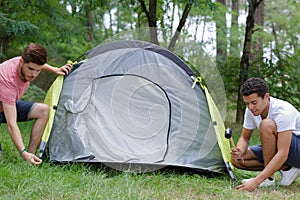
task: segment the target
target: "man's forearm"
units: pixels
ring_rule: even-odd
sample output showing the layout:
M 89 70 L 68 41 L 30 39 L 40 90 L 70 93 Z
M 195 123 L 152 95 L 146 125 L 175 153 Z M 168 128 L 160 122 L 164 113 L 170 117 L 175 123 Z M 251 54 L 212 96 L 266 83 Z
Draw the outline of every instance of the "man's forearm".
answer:
M 242 137 L 238 140 L 237 146 L 241 151 L 243 155 L 245 153 L 248 147 L 248 141 L 247 141 Z
M 264 169 L 256 178 L 261 182 L 270 177 L 276 172 L 281 169 L 281 168 L 285 162 L 287 158 L 279 153 L 276 153 L 276 154 L 272 159 L 267 165 Z
M 25 148 L 22 138 L 21 133 L 17 125 L 12 125 L 8 124 L 7 127 L 8 125 L 8 130 L 10 134 L 11 138 L 15 145 L 18 150 L 19 151 L 23 150 Z
M 57 68 L 54 67 L 46 63 L 47 64 L 44 64 L 42 69 L 45 71 L 53 73 L 56 73 Z
M 66 64 L 59 68 L 54 67 L 46 63 L 45 65 L 44 63 L 42 70 L 46 71 L 51 72 L 57 75 L 65 75 L 69 74 L 70 70 L 71 72 L 72 65 L 70 64 Z

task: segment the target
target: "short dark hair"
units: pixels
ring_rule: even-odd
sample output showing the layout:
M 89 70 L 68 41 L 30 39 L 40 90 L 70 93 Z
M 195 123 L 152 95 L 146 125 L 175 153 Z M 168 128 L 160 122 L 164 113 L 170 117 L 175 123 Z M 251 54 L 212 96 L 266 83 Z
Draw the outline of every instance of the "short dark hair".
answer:
M 30 43 L 24 50 L 22 55 L 22 59 L 23 59 L 25 63 L 27 63 L 31 62 L 39 65 L 43 65 L 47 62 L 47 58 L 48 54 L 45 48 L 41 45 L 37 43 Z
M 259 97 L 265 98 L 264 97 L 266 93 L 269 93 L 269 87 L 267 83 L 262 79 L 254 77 L 252 78 L 250 78 L 243 83 L 240 89 L 240 93 L 244 96 L 248 96 L 254 93 L 257 93 Z

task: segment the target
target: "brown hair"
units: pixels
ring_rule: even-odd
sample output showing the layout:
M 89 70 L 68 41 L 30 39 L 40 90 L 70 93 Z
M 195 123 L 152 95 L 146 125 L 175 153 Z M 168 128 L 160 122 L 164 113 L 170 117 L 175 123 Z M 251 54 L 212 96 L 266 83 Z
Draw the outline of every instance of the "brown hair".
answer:
M 265 98 L 264 97 L 264 95 L 267 93 L 269 93 L 269 87 L 267 83 L 262 79 L 254 77 L 252 78 L 250 78 L 246 81 L 245 81 L 241 87 L 240 92 L 243 96 L 248 96 L 254 93 L 257 93 L 259 97 Z
M 43 65 L 47 62 L 47 58 L 48 54 L 45 48 L 41 45 L 37 43 L 30 43 L 24 50 L 22 55 L 22 59 L 23 59 L 25 63 L 27 63 L 31 62 L 39 65 Z

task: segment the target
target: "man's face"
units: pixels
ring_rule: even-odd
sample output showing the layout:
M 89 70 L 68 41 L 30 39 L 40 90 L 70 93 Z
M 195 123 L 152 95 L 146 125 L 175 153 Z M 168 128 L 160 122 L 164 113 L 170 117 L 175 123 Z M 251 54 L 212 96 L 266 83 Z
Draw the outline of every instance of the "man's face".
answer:
M 244 101 L 246 104 L 247 108 L 251 111 L 254 116 L 257 116 L 263 114 L 263 115 L 267 115 L 268 111 L 269 99 L 269 93 L 266 93 L 264 97 L 264 98 L 258 96 L 257 93 L 254 93 L 248 96 L 243 96 Z
M 31 62 L 27 63 L 25 63 L 21 58 L 20 67 L 20 73 L 21 77 L 24 81 L 28 81 L 30 82 L 32 81 L 38 76 L 42 69 L 42 65 L 39 65 Z

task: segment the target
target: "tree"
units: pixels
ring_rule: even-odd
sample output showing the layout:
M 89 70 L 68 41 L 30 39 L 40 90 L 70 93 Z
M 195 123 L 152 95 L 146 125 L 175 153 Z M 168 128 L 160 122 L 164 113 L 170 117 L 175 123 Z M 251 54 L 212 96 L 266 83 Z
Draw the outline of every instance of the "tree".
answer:
M 244 104 L 241 97 L 237 97 L 237 91 L 241 84 L 249 76 L 262 76 L 272 87 L 272 93 L 277 97 L 287 97 L 293 102 L 299 102 L 299 97 L 295 97 L 299 90 L 299 65 L 300 55 L 299 32 L 300 26 L 298 22 L 300 5 L 298 0 L 269 0 L 261 1 L 248 0 L 248 14 L 246 27 L 243 31 L 244 24 L 238 24 L 238 18 L 244 8 L 241 0 L 233 0 L 229 1 L 219 0 L 214 3 L 210 0 L 141 0 L 137 1 L 129 0 L 115 0 L 111 1 L 103 0 L 51 0 L 47 1 L 33 0 L 28 1 L 0 0 L 0 61 L 19 54 L 25 45 L 31 42 L 38 42 L 46 46 L 49 53 L 49 61 L 53 66 L 64 64 L 68 59 L 72 60 L 104 41 L 120 39 L 138 39 L 155 43 L 169 49 L 191 64 L 189 65 L 197 72 L 204 74 L 197 67 L 209 64 L 203 62 L 207 53 L 213 57 L 216 49 L 219 70 L 226 85 L 226 93 L 233 109 L 238 109 L 235 114 L 241 119 L 243 115 L 243 108 Z M 47 75 L 37 84 L 46 90 L 50 85 L 43 85 L 46 78 L 51 83 L 52 78 Z M 231 14 L 231 27 L 228 33 L 225 14 Z M 266 10 L 263 14 L 264 18 L 260 18 L 258 14 L 263 2 Z M 255 55 L 255 48 L 267 50 L 269 55 L 262 55 L 262 51 Z M 216 34 L 208 28 L 217 26 Z M 210 71 L 205 76 L 215 78 Z M 245 34 L 244 47 L 241 41 Z M 225 5 L 231 5 L 231 11 Z M 263 19 L 260 24 L 257 19 Z M 206 66 L 203 70 L 208 70 Z
M 2 0 L 0 3 L 1 8 L 0 19 L 0 39 L 2 60 L 21 54 L 24 47 L 31 42 L 38 42 L 45 46 L 49 54 L 48 62 L 53 65 L 62 65 L 70 58 L 71 52 L 75 52 L 77 46 L 72 44 L 73 42 L 80 46 L 82 46 L 80 42 L 86 40 L 81 40 L 82 34 L 81 26 L 74 26 L 74 24 L 79 24 L 76 18 L 73 18 L 70 12 L 68 12 L 62 1 L 55 0 L 51 0 L 44 2 L 38 0 L 24 1 L 12 1 Z M 44 89 L 48 89 L 54 77 L 42 76 L 34 82 L 40 87 Z M 72 36 L 77 34 L 76 38 Z M 80 47 L 80 51 L 82 51 L 82 47 Z M 43 80 L 49 80 L 47 82 Z
M 227 30 L 226 15 L 227 9 L 226 4 L 226 0 L 217 0 L 218 6 L 217 12 L 216 10 L 214 14 L 215 15 L 214 17 L 216 25 L 216 50 L 217 48 L 216 57 L 216 62 L 218 67 L 220 68 L 224 65 L 227 55 L 227 48 L 228 44 L 227 39 Z
M 178 26 L 174 35 L 172 38 L 170 43 L 168 47 L 169 50 L 173 51 L 177 40 L 181 32 L 181 31 L 183 28 L 187 19 L 188 15 L 190 11 L 194 1 L 192 0 L 188 0 L 188 2 L 187 2 L 181 18 L 179 22 Z
M 240 64 L 239 86 L 239 91 L 240 89 L 242 84 L 247 80 L 248 76 L 249 60 L 252 41 L 252 36 L 254 32 L 254 22 L 255 14 L 256 10 L 260 4 L 264 0 L 248 0 L 248 14 L 246 22 L 245 36 L 244 41 L 243 52 Z M 238 92 L 237 106 L 236 121 L 236 122 L 240 123 L 243 121 L 244 111 L 243 106 L 244 104 L 242 95 Z
M 146 16 L 148 20 L 148 22 L 150 29 L 150 36 L 151 42 L 155 44 L 159 44 L 157 34 L 157 18 L 156 14 L 157 6 L 157 0 L 149 0 L 149 12 L 145 4 L 145 1 L 143 0 L 139 0 L 142 9 Z
M 19 2 L 18 6 L 15 5 L 11 3 L 11 1 L 2 0 L 1 2 L 0 0 L 0 62 L 3 62 L 6 58 L 7 60 L 8 51 L 10 47 L 10 42 L 17 38 L 20 35 L 37 33 L 35 32 L 38 30 L 37 26 L 26 20 L 19 20 L 18 17 L 18 11 L 24 6 L 24 2 Z
M 240 57 L 239 55 L 240 51 L 238 47 L 239 47 L 239 42 L 240 40 L 238 19 L 239 17 L 239 1 L 241 0 L 232 0 L 231 11 L 231 19 L 230 36 L 230 45 L 229 54 L 233 56 L 234 57 Z
M 139 0 L 141 7 L 142 10 L 145 14 L 147 18 L 150 30 L 150 34 L 151 42 L 155 44 L 159 44 L 159 42 L 157 36 L 157 19 L 158 21 L 156 14 L 157 8 L 157 1 L 155 0 L 149 0 L 149 12 L 145 4 L 145 0 Z M 173 51 L 176 43 L 182 30 L 183 29 L 189 15 L 189 13 L 193 5 L 194 1 L 195 0 L 186 0 L 185 6 L 183 10 L 183 12 L 180 18 L 179 23 L 174 34 L 171 39 L 169 44 L 168 47 L 169 50 Z M 171 23 L 171 29 L 173 26 L 173 22 L 174 18 L 171 19 L 173 19 Z
M 299 32 L 300 26 L 298 20 L 300 16 L 299 10 L 300 6 L 299 2 L 288 0 L 267 0 L 265 4 L 271 6 L 266 6 L 265 19 L 265 30 L 269 30 L 268 31 L 264 38 L 265 45 L 270 51 L 270 55 L 265 58 L 265 67 L 261 69 L 265 79 L 269 83 L 271 95 L 278 98 L 287 100 L 299 109 L 300 109 L 299 103 L 300 99 L 299 91 L 300 87 L 300 49 Z
M 264 46 L 263 40 L 264 30 L 264 1 L 262 1 L 257 8 L 255 13 L 254 20 L 254 32 L 256 32 L 256 33 L 253 38 L 252 46 L 249 59 L 250 61 L 250 65 L 254 68 L 256 68 L 256 71 L 257 75 L 255 76 L 262 76 L 261 71 L 261 66 L 263 63 L 263 58 L 264 54 L 263 50 Z

